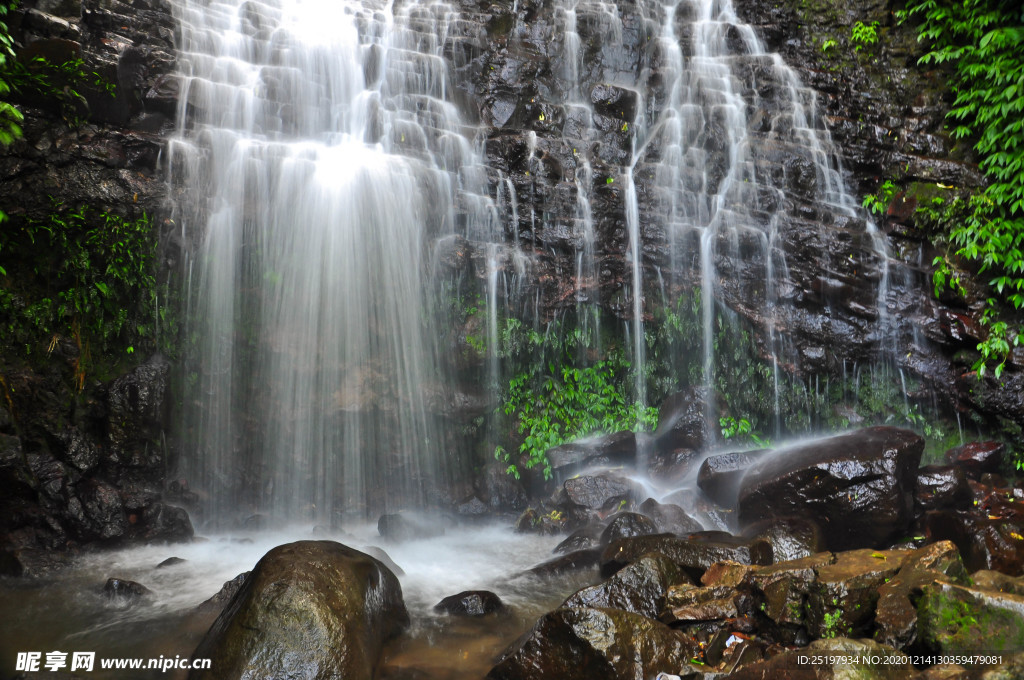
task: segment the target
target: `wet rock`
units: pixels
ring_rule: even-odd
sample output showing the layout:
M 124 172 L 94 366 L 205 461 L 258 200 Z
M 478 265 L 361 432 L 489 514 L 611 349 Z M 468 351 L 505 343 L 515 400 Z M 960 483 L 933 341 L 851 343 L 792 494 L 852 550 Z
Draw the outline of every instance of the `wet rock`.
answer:
M 780 562 L 797 559 L 825 551 L 826 543 L 821 529 L 813 520 L 796 517 L 787 517 L 753 523 L 744 529 L 742 536 L 752 539 L 763 538 L 771 544 L 775 561 Z
M 247 571 L 224 583 L 221 589 L 211 597 L 198 605 L 197 610 L 201 612 L 221 611 L 240 589 L 252 572 Z
M 867 680 L 902 680 L 913 676 L 915 670 L 908 655 L 895 649 L 870 640 L 855 640 L 847 638 L 815 640 L 805 648 L 785 651 L 760 662 L 750 664 L 729 675 L 730 680 L 773 680 L 785 678 L 796 680 L 838 680 L 851 677 L 851 668 L 855 668 L 857 678 Z M 844 660 L 862 656 L 886 659 L 889 663 L 850 665 Z M 802 659 L 816 657 L 821 662 L 810 665 Z
M 945 455 L 946 461 L 956 467 L 963 469 L 968 476 L 976 479 L 986 472 L 995 473 L 999 472 L 1003 464 L 1005 451 L 1005 445 L 999 442 L 991 441 L 983 441 L 981 442 L 968 442 L 947 451 Z
M 30 579 L 46 578 L 63 570 L 71 565 L 71 559 L 69 555 L 58 551 L 27 548 L 14 548 L 0 551 L 0 575 Z
M 116 578 L 109 578 L 104 585 L 103 590 L 110 600 L 115 602 L 120 605 L 127 606 L 134 604 L 139 600 L 149 595 L 151 591 L 140 583 L 128 580 Z
M 703 526 L 689 515 L 678 505 L 670 503 L 660 503 L 649 497 L 638 508 L 640 512 L 654 520 L 658 527 L 659 531 L 683 536 L 703 530 Z
M 399 567 L 385 550 L 377 546 L 361 546 L 359 550 L 384 564 L 389 570 L 397 576 L 401 576 L 405 575 L 404 570 Z
M 562 485 L 569 503 L 584 512 L 596 514 L 607 513 L 636 500 L 640 493 L 639 485 L 625 478 L 609 473 L 603 473 L 596 475 L 583 475 L 566 480 Z
M 983 650 L 987 653 L 1016 651 L 1024 648 L 1024 597 L 1008 593 L 989 591 L 948 583 L 936 582 L 925 586 L 917 603 L 918 617 L 918 641 L 928 650 L 948 654 L 972 654 Z
M 160 562 L 156 567 L 158 569 L 165 568 L 173 566 L 184 563 L 188 560 L 174 556 L 172 556 Z
M 620 680 L 624 678 L 652 678 L 661 672 L 672 673 L 685 666 L 698 650 L 696 644 L 686 636 L 658 622 L 639 615 L 615 609 L 567 608 L 554 611 L 541 618 L 533 628 L 512 646 L 486 677 L 490 680 L 526 680 L 544 678 L 557 678 L 561 680 Z
M 667 593 L 671 585 L 688 580 L 686 576 L 674 562 L 660 553 L 649 553 L 639 558 L 602 583 L 579 590 L 568 598 L 561 606 L 571 608 L 586 607 L 619 609 L 654 618 L 664 609 Z
M 967 502 L 970 496 L 963 467 L 953 466 L 938 466 L 934 465 L 920 468 L 918 472 L 917 486 L 914 495 L 916 508 L 923 511 L 947 508 L 955 508 Z
M 683 569 L 692 580 L 699 580 L 708 567 L 716 562 L 727 560 L 748 564 L 770 564 L 772 560 L 770 545 L 762 539 L 747 541 L 726 535 L 719 535 L 706 539 L 698 535 L 687 539 L 678 538 L 669 534 L 660 534 L 619 540 L 606 547 L 600 557 L 601 573 L 605 576 L 610 576 L 646 553 L 657 552 L 665 555 Z
M 194 535 L 194 530 L 187 512 L 182 508 L 160 503 L 154 503 L 143 508 L 134 537 L 150 542 L 185 542 L 191 540 Z
M 279 546 L 264 555 L 197 647 L 194 657 L 218 659 L 212 670 L 191 672 L 190 678 L 289 677 L 316 678 L 342 677 L 353 680 L 371 680 L 383 643 L 401 632 L 410 623 L 397 578 L 379 561 L 341 544 L 328 541 L 303 541 Z
M 566 519 L 565 514 L 557 510 L 546 510 L 529 507 L 519 516 L 514 524 L 514 530 L 518 533 L 532 533 L 548 535 L 561 533 L 565 529 Z
M 466 616 L 475 617 L 503 611 L 505 606 L 497 595 L 489 591 L 466 591 L 444 598 L 434 606 L 434 611 L 446 613 L 455 616 Z
M 659 410 L 658 426 L 654 434 L 654 445 L 659 452 L 666 453 L 681 449 L 701 451 L 714 441 L 717 424 L 709 422 L 706 408 L 707 396 L 703 388 L 691 388 L 690 390 L 676 393 L 665 399 Z
M 955 546 L 948 541 L 931 544 L 912 552 L 903 559 L 900 569 L 896 576 L 878 587 L 879 596 L 874 617 L 875 639 L 881 643 L 904 649 L 909 648 L 917 642 L 918 613 L 916 605 L 924 586 L 939 581 L 968 584 L 969 580 Z
M 600 523 L 594 522 L 579 529 L 574 532 L 556 546 L 553 550 L 554 553 L 564 554 L 576 551 L 594 548 L 600 545 L 600 537 L 604 528 Z
M 529 569 L 526 573 L 542 577 L 550 577 L 568 572 L 589 569 L 597 565 L 600 559 L 601 551 L 597 549 L 581 550 L 567 554 L 561 557 L 550 560 Z
M 697 587 L 687 584 L 670 587 L 667 595 L 665 608 L 658 619 L 669 624 L 703 623 L 733 619 L 742 614 L 750 613 L 751 599 L 749 595 L 731 586 L 724 585 L 705 587 Z
M 159 353 L 131 372 L 115 380 L 108 389 L 107 408 L 109 412 L 109 439 L 111 448 L 125 461 L 137 465 L 152 465 L 161 448 L 150 443 L 158 439 L 166 418 L 167 403 L 165 399 L 170 362 Z
M 749 580 L 755 592 L 758 612 L 775 624 L 776 636 L 786 642 L 793 642 L 806 625 L 807 600 L 817 576 L 817 570 L 835 562 L 836 556 L 828 552 L 759 568 L 749 576 Z
M 632 512 L 622 512 L 613 515 L 600 537 L 599 545 L 605 545 L 624 538 L 647 535 L 658 533 L 658 528 L 653 520 L 643 514 Z
M 680 484 L 691 471 L 692 467 L 700 463 L 701 457 L 695 450 L 682 448 L 666 452 L 658 452 L 648 460 L 647 473 L 652 479 L 660 481 L 668 485 Z
M 878 588 L 894 577 L 900 569 L 903 560 L 909 553 L 905 551 L 885 551 L 857 550 L 838 554 L 835 562 L 816 569 L 816 578 L 810 589 L 807 601 L 807 628 L 812 637 L 821 638 L 864 636 L 872 622 L 878 597 Z
M 971 579 L 975 587 L 982 589 L 1008 593 L 1016 595 L 1024 596 L 1024 578 L 1018 577 L 1013 577 L 996 571 L 984 570 L 980 570 L 971 574 Z
M 634 432 L 625 431 L 611 434 L 592 437 L 553 447 L 546 452 L 556 480 L 564 480 L 598 463 L 607 466 L 630 466 L 635 463 L 637 454 L 637 440 Z
M 468 499 L 460 503 L 456 507 L 456 513 L 461 516 L 467 518 L 479 518 L 489 515 L 490 509 L 484 502 L 475 496 L 473 496 Z
M 74 500 L 69 505 L 76 532 L 83 540 L 106 540 L 123 538 L 129 529 L 129 520 L 122 503 L 118 490 L 110 484 L 100 480 L 90 479 L 81 481 L 77 489 L 77 505 Z
M 740 489 L 738 510 L 742 524 L 775 517 L 806 516 L 820 524 L 830 549 L 851 549 L 881 545 L 905 532 L 912 518 L 912 494 L 924 441 L 911 431 L 887 427 L 874 427 L 793 447 L 761 460 L 748 470 Z
M 383 538 L 394 541 L 399 542 L 421 539 L 426 539 L 444 535 L 444 528 L 439 526 L 437 522 L 426 518 L 398 513 L 396 514 L 384 514 L 379 518 L 377 526 L 379 535 Z
M 486 503 L 490 510 L 498 512 L 520 512 L 525 509 L 528 503 L 527 495 L 521 483 L 499 466 L 489 465 L 483 475 L 475 480 L 475 486 L 481 500 Z
M 737 588 L 746 583 L 751 574 L 756 573 L 757 567 L 726 560 L 712 564 L 701 577 L 700 583 L 706 587 L 725 586 Z
M 735 452 L 710 456 L 702 463 L 698 471 L 697 482 L 699 488 L 712 500 L 721 505 L 729 507 L 734 506 L 740 483 L 746 470 L 754 464 L 765 451 L 751 451 L 749 452 Z
M 927 538 L 932 541 L 952 541 L 957 547 L 967 568 L 971 570 L 990 569 L 1013 575 L 1018 574 L 1024 569 L 1024 541 L 1018 537 L 1024 536 L 1024 526 L 1007 519 L 993 518 L 970 511 L 937 510 L 927 512 L 920 521 Z

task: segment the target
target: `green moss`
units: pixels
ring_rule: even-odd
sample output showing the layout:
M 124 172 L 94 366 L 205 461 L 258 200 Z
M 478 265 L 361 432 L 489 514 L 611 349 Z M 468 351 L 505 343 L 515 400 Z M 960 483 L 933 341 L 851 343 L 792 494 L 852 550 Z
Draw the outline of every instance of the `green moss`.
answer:
M 1018 599 L 1001 603 L 998 597 L 987 598 L 955 586 L 925 586 L 922 598 L 918 601 L 919 637 L 928 646 L 944 653 L 976 653 L 980 650 L 996 652 L 1024 649 L 1024 615 L 1016 609 L 1022 604 Z

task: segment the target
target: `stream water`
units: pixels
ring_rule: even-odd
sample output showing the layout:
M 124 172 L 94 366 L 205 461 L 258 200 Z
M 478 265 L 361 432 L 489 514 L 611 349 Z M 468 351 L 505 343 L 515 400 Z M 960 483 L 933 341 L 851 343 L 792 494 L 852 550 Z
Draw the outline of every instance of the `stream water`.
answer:
M 84 555 L 57 580 L 27 583 L 0 579 L 0 666 L 5 673 L 14 668 L 17 652 L 52 652 L 96 651 L 96 666 L 89 678 L 183 678 L 184 672 L 101 670 L 101 659 L 189 657 L 217 614 L 198 612 L 197 607 L 238 574 L 249 570 L 273 546 L 299 539 L 333 539 L 363 550 L 372 545 L 384 550 L 405 573 L 399 577 L 413 624 L 407 633 L 388 647 L 381 668 L 393 677 L 407 677 L 413 668 L 433 680 L 480 679 L 507 645 L 573 591 L 597 579 L 596 570 L 543 580 L 518 574 L 552 557 L 551 550 L 560 538 L 517 535 L 506 527 L 462 527 L 435 538 L 397 543 L 382 542 L 374 527 L 360 525 L 349 532 L 330 534 L 306 526 L 281 531 L 206 537 L 190 544 L 146 547 Z M 443 598 L 470 589 L 493 590 L 510 608 L 510 614 L 465 620 L 433 612 L 433 606 Z M 152 591 L 136 603 L 111 598 L 102 591 L 107 578 L 135 580 Z M 168 557 L 180 557 L 184 562 L 157 568 Z M 67 668 L 51 677 L 69 678 Z

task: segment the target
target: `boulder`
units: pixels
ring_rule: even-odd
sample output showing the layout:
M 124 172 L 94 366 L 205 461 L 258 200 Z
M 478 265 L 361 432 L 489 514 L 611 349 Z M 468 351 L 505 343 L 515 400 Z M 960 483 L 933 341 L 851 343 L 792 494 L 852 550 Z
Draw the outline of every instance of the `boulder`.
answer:
M 614 511 L 627 504 L 636 500 L 640 494 L 640 486 L 628 479 L 611 473 L 603 473 L 596 475 L 582 475 L 568 479 L 562 484 L 567 502 L 578 512 L 593 515 L 602 515 Z
M 465 591 L 454 595 L 446 597 L 434 606 L 434 611 L 456 616 L 465 616 L 474 617 L 504 611 L 505 605 L 495 593 L 488 591 Z
M 710 456 L 704 460 L 698 471 L 697 480 L 698 487 L 712 500 L 723 506 L 730 507 L 734 506 L 741 481 L 747 469 L 770 451 L 765 450 L 744 452 L 732 452 Z
M 525 573 L 543 577 L 550 577 L 568 572 L 589 569 L 598 564 L 601 556 L 601 551 L 597 549 L 576 551 L 545 562 L 530 569 Z
M 332 541 L 302 541 L 276 547 L 262 558 L 198 645 L 194 657 L 217 659 L 211 669 L 191 672 L 191 680 L 239 680 L 247 677 L 371 680 L 383 643 L 400 632 L 410 623 L 398 580 L 382 563 L 363 553 Z
M 739 493 L 738 510 L 741 523 L 745 525 L 759 520 L 791 516 L 807 517 L 820 524 L 830 550 L 843 550 L 881 546 L 905 533 L 912 519 L 913 495 L 918 465 L 924 446 L 924 440 L 912 431 L 888 427 L 873 427 L 784 449 L 758 461 L 745 475 Z
M 240 589 L 252 572 L 248 571 L 242 573 L 230 580 L 225 582 L 220 590 L 211 597 L 198 605 L 197 610 L 201 612 L 212 611 L 221 611 Z
M 654 445 L 659 452 L 666 453 L 681 449 L 688 449 L 694 451 L 702 451 L 715 440 L 717 425 L 709 420 L 706 407 L 707 399 L 706 391 L 702 388 L 692 388 L 686 391 L 675 393 L 665 399 L 659 410 L 658 426 L 654 433 Z
M 687 636 L 663 624 L 640 615 L 615 609 L 581 608 L 563 608 L 545 615 L 505 653 L 499 662 L 487 675 L 488 680 L 620 680 L 624 678 L 652 678 L 661 673 L 675 673 L 697 654 L 699 646 Z
M 834 563 L 837 557 L 831 553 L 826 552 L 807 557 L 758 568 L 748 578 L 756 596 L 757 608 L 760 613 L 776 626 L 777 632 L 793 637 L 798 630 L 806 626 L 807 601 L 817 576 L 817 570 Z
M 771 545 L 762 539 L 748 541 L 717 532 L 707 532 L 707 535 L 696 534 L 684 540 L 669 534 L 661 534 L 623 539 L 615 542 L 606 547 L 600 558 L 601 572 L 603 576 L 610 576 L 647 553 L 654 552 L 662 553 L 683 569 L 691 579 L 698 580 L 711 565 L 722 560 L 729 560 L 746 564 L 768 565 L 772 562 Z
M 916 489 L 914 493 L 915 505 L 918 510 L 922 511 L 951 508 L 956 508 L 966 503 L 971 498 L 964 469 L 954 465 L 939 466 L 931 465 L 918 469 Z
M 964 654 L 1014 652 L 1024 649 L 1024 597 L 1009 593 L 984 590 L 951 583 L 936 582 L 925 586 L 917 603 L 918 619 L 918 641 L 925 649 L 944 654 Z
M 696 520 L 691 517 L 678 505 L 670 503 L 660 503 L 649 497 L 638 508 L 640 512 L 654 520 L 660 532 L 670 533 L 682 536 L 701 531 L 705 528 Z
M 1006 446 L 1000 442 L 992 441 L 982 441 L 978 442 L 969 442 L 953 448 L 946 452 L 945 457 L 946 461 L 956 467 L 963 469 L 968 476 L 977 479 L 982 473 L 998 473 L 1002 468 Z
M 763 538 L 771 544 L 775 561 L 780 562 L 798 559 L 825 551 L 826 547 L 825 539 L 820 527 L 813 520 L 799 517 L 788 517 L 771 520 L 765 520 L 748 525 L 741 534 L 748 539 Z
M 103 587 L 103 591 L 112 602 L 124 607 L 131 606 L 144 597 L 148 596 L 152 591 L 141 584 L 133 581 L 117 578 L 109 578 Z
M 444 528 L 435 521 L 420 517 L 406 514 L 396 513 L 381 515 L 378 521 L 378 532 L 381 537 L 392 541 L 401 542 L 420 539 L 426 539 L 444 535 Z
M 643 514 L 632 512 L 621 512 L 612 516 L 600 537 L 600 545 L 606 545 L 619 539 L 658 533 L 658 528 L 653 520 Z
M 807 602 L 807 630 L 813 638 L 864 637 L 872 623 L 876 604 L 879 598 L 878 589 L 896 575 L 909 551 L 887 551 L 857 550 L 838 554 L 836 562 L 816 568 L 816 580 L 810 587 Z
M 689 580 L 679 567 L 667 557 L 659 553 L 649 553 L 641 557 L 602 583 L 581 589 L 566 599 L 562 606 L 570 608 L 588 607 L 620 609 L 655 619 L 664 608 L 666 596 L 671 585 Z
M 561 554 L 565 554 L 581 550 L 586 550 L 600 546 L 600 539 L 603 529 L 602 525 L 598 522 L 593 522 L 583 527 L 576 530 L 554 548 L 553 552 Z
M 1012 575 L 1018 575 L 1024 568 L 1024 526 L 1012 521 L 971 511 L 949 510 L 928 511 L 921 520 L 921 525 L 927 538 L 932 541 L 951 541 L 957 546 L 967 568 L 972 571 L 983 569 L 1000 571 Z
M 592 466 L 598 465 L 611 466 L 630 466 L 635 463 L 637 456 L 637 439 L 635 433 L 628 431 L 624 431 L 605 435 L 594 436 L 553 447 L 546 452 L 555 480 L 564 480 Z

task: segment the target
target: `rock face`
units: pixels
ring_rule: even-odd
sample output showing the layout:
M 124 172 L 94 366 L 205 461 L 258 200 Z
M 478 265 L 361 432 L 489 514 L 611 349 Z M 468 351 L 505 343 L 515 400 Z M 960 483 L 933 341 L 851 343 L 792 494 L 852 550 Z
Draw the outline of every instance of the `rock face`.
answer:
M 218 659 L 210 670 L 192 672 L 191 680 L 238 680 L 249 677 L 371 680 L 383 642 L 401 632 L 410 623 L 398 580 L 381 562 L 343 545 L 328 541 L 304 541 L 275 547 L 262 558 L 197 647 L 194 657 Z
M 193 530 L 184 510 L 166 505 L 162 498 L 165 471 L 174 464 L 167 443 L 169 362 L 148 347 L 135 346 L 131 357 L 107 356 L 68 328 L 46 329 L 44 337 L 21 337 L 6 331 L 0 339 L 0 381 L 4 414 L 0 418 L 0 550 L 63 549 L 86 543 L 112 544 L 136 540 L 178 540 L 190 538 Z M 33 92 L 30 86 L 3 96 L 24 112 L 23 138 L 0 150 L 0 207 L 11 219 L 4 227 L 3 257 L 15 254 L 30 220 L 46 223 L 58 202 L 70 210 L 87 206 L 89 219 L 103 224 L 103 214 L 130 220 L 149 216 L 155 240 L 160 240 L 157 277 L 162 283 L 177 260 L 169 236 L 175 227 L 165 220 L 167 185 L 159 162 L 166 134 L 172 127 L 178 98 L 171 74 L 175 61 L 175 24 L 169 3 L 159 0 L 125 3 L 90 0 L 26 0 L 4 18 L 20 59 L 26 63 L 39 56 L 55 64 L 78 59 L 89 78 L 64 89 L 64 96 Z M 32 277 L 3 262 L 11 279 L 4 280 L 0 315 L 5 325 L 33 301 Z M 147 320 L 152 320 L 152 302 L 145 300 Z M 113 96 L 99 82 L 114 85 Z
M 741 522 L 750 522 L 774 517 L 808 516 L 820 525 L 829 548 L 836 550 L 878 546 L 897 537 L 907 530 L 913 517 L 913 499 L 917 470 L 924 444 L 919 436 L 909 431 L 886 427 L 875 427 L 794 447 L 759 462 L 749 469 L 742 482 L 739 494 L 738 511 Z

